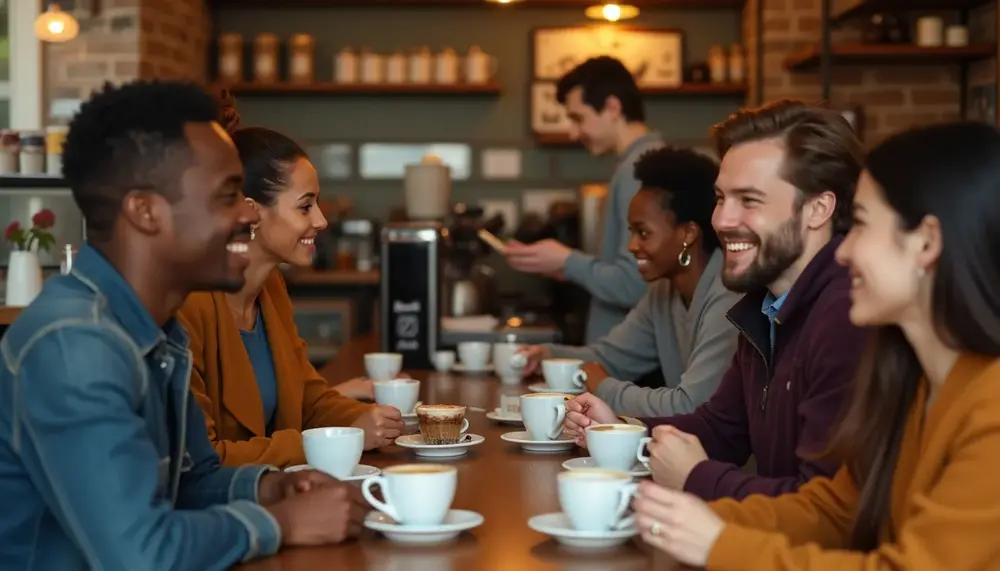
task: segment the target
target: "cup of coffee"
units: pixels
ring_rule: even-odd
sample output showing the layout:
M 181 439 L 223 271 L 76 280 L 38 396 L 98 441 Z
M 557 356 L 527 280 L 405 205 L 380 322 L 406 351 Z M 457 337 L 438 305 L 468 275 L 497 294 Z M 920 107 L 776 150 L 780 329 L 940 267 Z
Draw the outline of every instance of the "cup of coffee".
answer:
M 402 368 L 402 354 L 396 353 L 366 353 L 364 358 L 367 376 L 372 379 L 377 381 L 382 380 L 389 380 L 397 378 Z
M 437 372 L 447 372 L 451 370 L 454 365 L 456 356 L 454 351 L 446 350 L 439 350 L 434 353 L 432 358 L 434 367 Z
M 501 395 L 500 400 L 500 411 L 504 416 L 508 416 L 520 414 L 521 408 L 520 396 Z
M 403 526 L 418 525 L 432 526 L 442 524 L 449 511 L 455 495 L 457 484 L 457 467 L 435 464 L 406 464 L 385 468 L 380 475 L 375 475 L 365 479 L 362 485 L 362 492 L 367 501 L 376 509 L 389 516 Z M 376 483 L 380 487 L 384 501 L 378 501 L 370 490 Z
M 642 461 L 644 448 L 652 439 L 646 436 L 647 429 L 643 426 L 627 424 L 599 424 L 588 426 L 585 431 L 588 450 L 600 468 L 629 472 L 633 469 L 637 461 Z
M 502 342 L 493 344 L 493 353 L 492 357 L 495 368 L 495 372 L 503 384 L 512 384 L 519 383 L 521 379 L 521 375 L 523 366 L 516 366 L 519 361 L 514 359 L 514 356 L 524 345 L 518 343 L 506 342 Z
M 533 393 L 520 396 L 522 421 L 530 436 L 533 441 L 548 441 L 558 439 L 562 434 L 566 411 L 565 404 L 571 397 L 567 395 L 558 393 Z
M 411 414 L 418 403 L 420 384 L 419 380 L 403 378 L 384 381 L 377 381 L 373 383 L 376 404 L 396 407 L 402 414 Z
M 580 369 L 584 362 L 578 359 L 562 358 L 554 358 L 542 360 L 542 369 L 543 375 L 549 388 L 553 390 L 571 390 L 583 388 L 586 382 L 586 378 Z
M 317 470 L 339 479 L 343 479 L 352 476 L 361 458 L 364 446 L 364 432 L 362 428 L 348 427 L 324 427 L 309 429 L 302 432 L 303 447 L 308 465 Z
M 472 371 L 480 371 L 485 370 L 489 361 L 491 348 L 491 344 L 487 342 L 462 342 L 457 345 L 458 357 L 467 370 Z
M 426 444 L 435 445 L 456 444 L 469 427 L 469 421 L 465 418 L 466 407 L 462 405 L 439 404 L 435 405 L 420 404 L 416 409 L 420 432 Z
M 627 472 L 597 468 L 589 468 L 563 472 L 557 476 L 558 494 L 561 508 L 575 531 L 603 531 L 624 529 L 635 524 L 635 515 L 624 517 L 638 486 L 632 482 L 632 476 Z

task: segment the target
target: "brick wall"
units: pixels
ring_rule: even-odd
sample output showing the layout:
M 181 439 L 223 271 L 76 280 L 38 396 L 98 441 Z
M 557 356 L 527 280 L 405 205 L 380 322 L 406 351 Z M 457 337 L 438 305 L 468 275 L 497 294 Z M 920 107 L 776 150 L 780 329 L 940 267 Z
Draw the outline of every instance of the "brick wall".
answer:
M 69 43 L 44 45 L 46 80 L 45 104 L 52 121 L 72 113 L 75 105 L 108 80 L 117 83 L 139 78 L 180 78 L 204 81 L 206 71 L 205 58 L 210 22 L 203 0 L 102 0 L 93 16 L 80 16 L 80 35 Z
M 868 65 L 864 67 L 834 64 L 831 101 L 836 106 L 860 106 L 863 119 L 863 136 L 867 144 L 876 143 L 890 133 L 916 125 L 957 118 L 959 114 L 959 65 Z M 820 72 L 789 72 L 784 69 L 784 58 L 792 52 L 820 41 L 820 0 L 752 0 L 744 15 L 745 30 L 752 31 L 755 2 L 764 2 L 764 102 L 787 97 L 818 101 L 821 97 Z M 996 16 L 993 7 L 976 10 L 970 21 L 970 42 L 994 38 Z M 972 66 L 969 84 L 983 84 L 995 81 L 996 61 L 987 61 Z M 846 27 L 833 32 L 833 42 L 859 40 L 858 29 Z M 854 2 L 834 2 L 836 12 Z M 911 26 L 917 15 L 907 14 Z M 751 45 L 747 47 L 753 53 L 757 46 Z

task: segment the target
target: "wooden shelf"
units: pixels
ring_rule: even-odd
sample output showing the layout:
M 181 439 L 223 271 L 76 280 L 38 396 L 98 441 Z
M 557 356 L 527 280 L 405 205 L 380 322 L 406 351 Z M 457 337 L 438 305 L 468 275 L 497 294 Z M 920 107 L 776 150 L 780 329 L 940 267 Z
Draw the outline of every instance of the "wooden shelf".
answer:
M 870 16 L 874 14 L 889 11 L 950 11 L 970 9 L 980 7 L 994 2 L 994 0 L 861 0 L 857 4 L 831 17 L 831 24 L 838 25 Z
M 747 84 L 720 83 L 695 83 L 685 83 L 677 87 L 661 88 L 641 88 L 641 93 L 645 96 L 655 97 L 666 96 L 723 96 L 741 97 L 745 96 L 749 88 Z
M 240 8 L 273 8 L 306 7 L 378 6 L 412 7 L 417 6 L 433 6 L 491 8 L 495 9 L 573 7 L 593 4 L 593 0 L 523 0 L 507 4 L 494 3 L 483 0 L 208 0 L 209 7 Z M 739 9 L 744 7 L 746 0 L 633 0 L 630 3 L 641 8 L 680 8 L 703 9 Z
M 910 44 L 842 44 L 832 46 L 832 61 L 836 64 L 926 64 L 959 63 L 994 57 L 996 53 L 996 44 L 978 44 L 961 47 L 923 47 Z M 787 57 L 784 64 L 786 69 L 793 71 L 802 71 L 816 69 L 820 66 L 822 48 L 817 45 L 802 50 Z
M 227 88 L 236 95 L 248 95 L 270 96 L 283 95 L 360 95 L 371 96 L 394 95 L 447 96 L 465 95 L 490 96 L 500 95 L 501 90 L 500 85 L 495 83 L 477 84 L 454 84 L 448 85 L 432 84 L 345 84 L 330 82 L 319 82 L 311 84 L 293 84 L 289 83 L 267 84 L 259 84 L 247 82 L 235 84 L 217 83 L 211 86 L 212 90 Z
M 284 277 L 287 283 L 291 286 L 349 285 L 362 285 L 373 286 L 380 284 L 380 270 L 375 269 L 366 271 L 354 270 L 301 270 L 297 269 L 284 272 Z

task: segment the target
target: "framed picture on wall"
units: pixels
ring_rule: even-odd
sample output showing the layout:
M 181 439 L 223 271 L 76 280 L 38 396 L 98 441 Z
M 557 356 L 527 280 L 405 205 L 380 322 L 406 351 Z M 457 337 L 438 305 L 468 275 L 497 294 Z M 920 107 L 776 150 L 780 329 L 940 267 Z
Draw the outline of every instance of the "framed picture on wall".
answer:
M 548 28 L 534 29 L 532 39 L 533 75 L 536 80 L 545 80 L 554 82 L 577 65 L 590 58 L 605 55 L 619 59 L 632 73 L 640 87 L 651 88 L 677 87 L 682 84 L 684 64 L 683 31 L 672 29 L 635 28 L 616 25 L 597 25 L 591 26 Z
M 530 102 L 531 124 L 532 131 L 538 135 L 559 135 L 568 134 L 571 123 L 563 106 L 556 100 L 556 83 L 552 81 L 534 81 L 531 86 Z

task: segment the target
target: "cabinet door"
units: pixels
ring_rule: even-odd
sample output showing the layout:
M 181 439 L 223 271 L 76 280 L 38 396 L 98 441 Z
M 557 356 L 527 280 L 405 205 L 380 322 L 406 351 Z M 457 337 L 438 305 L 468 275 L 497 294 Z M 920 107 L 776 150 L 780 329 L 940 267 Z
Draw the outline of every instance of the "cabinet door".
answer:
M 353 329 L 353 306 L 350 300 L 333 300 L 293 299 L 294 318 L 299 335 L 306 343 L 310 361 L 315 365 L 320 365 L 334 358 L 339 348 L 350 339 Z

